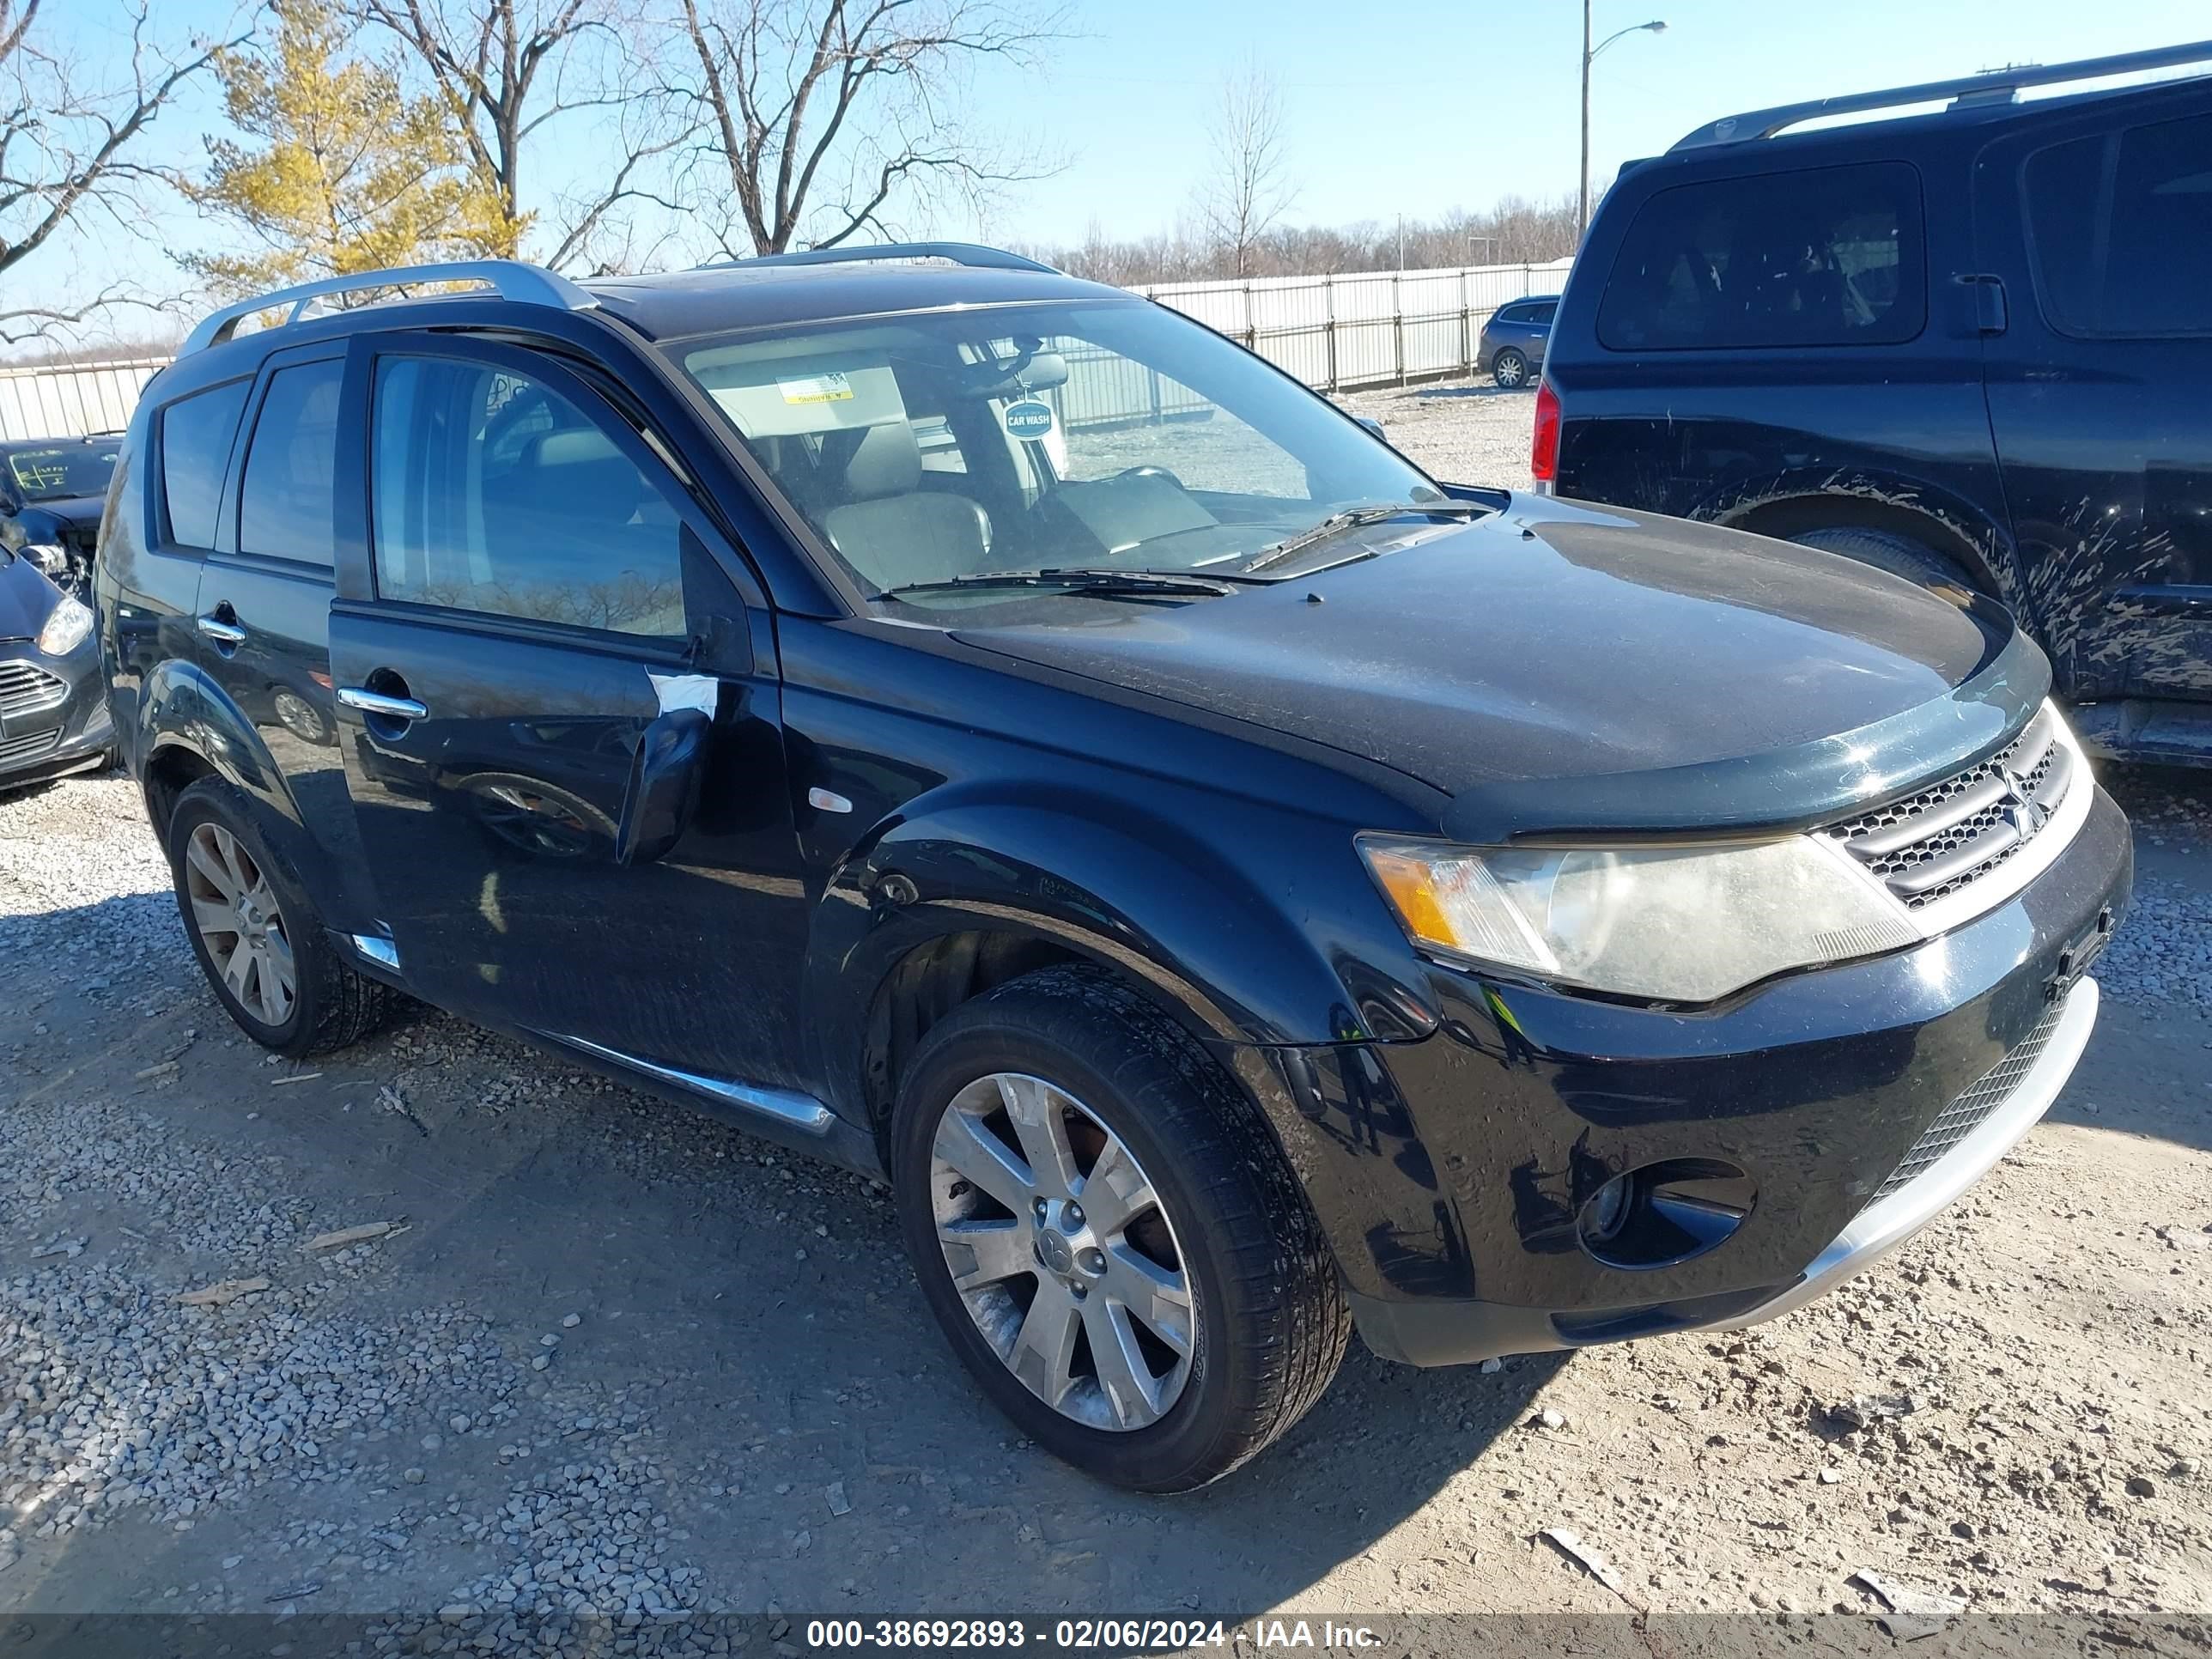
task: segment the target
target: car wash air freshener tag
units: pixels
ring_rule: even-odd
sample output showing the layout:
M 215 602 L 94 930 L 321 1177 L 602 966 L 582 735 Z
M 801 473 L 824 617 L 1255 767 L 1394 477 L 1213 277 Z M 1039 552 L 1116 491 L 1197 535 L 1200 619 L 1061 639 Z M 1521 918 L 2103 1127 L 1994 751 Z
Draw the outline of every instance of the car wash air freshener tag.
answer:
M 1051 405 L 1043 400 L 1031 398 L 1021 399 L 1006 405 L 1002 417 L 1005 428 L 1011 437 L 1022 441 L 1041 441 L 1049 436 L 1054 428 L 1055 416 Z

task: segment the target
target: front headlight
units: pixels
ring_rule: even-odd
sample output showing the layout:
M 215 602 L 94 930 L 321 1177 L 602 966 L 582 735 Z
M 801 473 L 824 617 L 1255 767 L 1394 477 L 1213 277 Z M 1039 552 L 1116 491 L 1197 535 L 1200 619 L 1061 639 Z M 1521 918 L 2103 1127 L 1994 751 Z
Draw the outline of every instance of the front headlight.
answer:
M 94 621 L 92 611 L 75 598 L 64 595 L 48 617 L 37 639 L 38 649 L 50 656 L 61 657 L 74 650 L 89 635 Z
M 1378 884 L 1414 941 L 1443 952 L 1589 988 L 1668 1001 L 1707 1002 L 1783 970 L 1873 955 L 1917 943 L 1921 937 L 1901 907 L 1877 882 L 1807 836 L 1760 842 L 1613 848 L 1468 848 L 1445 843 L 1362 838 L 1359 847 Z

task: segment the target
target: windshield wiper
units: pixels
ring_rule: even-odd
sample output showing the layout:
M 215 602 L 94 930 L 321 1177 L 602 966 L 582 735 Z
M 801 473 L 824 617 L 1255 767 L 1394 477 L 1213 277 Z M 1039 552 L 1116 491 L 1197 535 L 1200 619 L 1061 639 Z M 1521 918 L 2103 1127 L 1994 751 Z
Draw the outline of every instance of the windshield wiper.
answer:
M 1214 578 L 1175 572 L 1099 568 L 1051 568 L 1037 569 L 966 573 L 949 578 L 896 585 L 872 596 L 878 601 L 915 592 L 994 586 L 1060 587 L 1089 594 L 1105 595 L 1177 594 L 1192 597 L 1224 597 L 1234 591 L 1228 584 L 1234 577 Z
M 1304 532 L 1262 549 L 1240 568 L 1247 574 L 1279 564 L 1312 546 L 1346 531 L 1400 517 L 1414 515 L 1473 517 L 1488 514 L 1493 509 L 1475 502 L 1447 500 L 1433 502 L 1376 503 L 1352 507 L 1334 514 Z

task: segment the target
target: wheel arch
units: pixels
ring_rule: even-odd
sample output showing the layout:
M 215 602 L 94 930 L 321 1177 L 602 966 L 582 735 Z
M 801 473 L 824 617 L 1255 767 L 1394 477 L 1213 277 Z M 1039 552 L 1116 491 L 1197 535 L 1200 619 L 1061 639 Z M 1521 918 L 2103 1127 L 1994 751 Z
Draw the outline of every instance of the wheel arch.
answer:
M 1696 508 L 1690 516 L 1784 540 L 1815 529 L 1862 528 L 1883 531 L 1919 544 L 1958 565 L 1978 591 L 1999 599 L 2021 616 L 2031 614 L 2009 533 L 2003 526 L 1960 497 L 1924 483 L 1856 469 L 1793 471 L 1712 496 Z
M 811 1066 L 841 1116 L 875 1130 L 896 1091 L 900 1065 L 934 1021 L 994 986 L 1048 964 L 1084 964 L 1131 988 L 1220 1056 L 1243 1046 L 1420 1036 L 1434 1029 L 1417 962 L 1400 933 L 1386 942 L 1316 939 L 1228 857 L 1172 825 L 1115 817 L 1106 802 L 998 800 L 930 811 L 884 828 L 835 869 L 814 908 L 805 973 Z M 1348 845 L 1340 854 L 1358 875 Z

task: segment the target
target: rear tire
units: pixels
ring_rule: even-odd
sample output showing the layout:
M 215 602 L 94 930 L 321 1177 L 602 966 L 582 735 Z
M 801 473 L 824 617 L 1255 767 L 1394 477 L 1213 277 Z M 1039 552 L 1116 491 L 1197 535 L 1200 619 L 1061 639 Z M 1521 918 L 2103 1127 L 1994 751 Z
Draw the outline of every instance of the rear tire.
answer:
M 172 813 L 167 833 L 173 883 L 182 920 L 196 957 L 227 1013 L 256 1043 L 295 1059 L 344 1048 L 384 1024 L 399 997 L 392 988 L 355 970 L 338 955 L 295 872 L 262 833 L 244 796 L 221 779 L 205 778 L 184 791 Z
M 1842 555 L 1930 589 L 1954 588 L 1971 596 L 1978 590 L 1955 563 L 1923 544 L 1896 532 L 1860 526 L 1838 526 L 1804 531 L 1788 538 L 1794 543 Z
M 1348 1310 L 1332 1259 L 1301 1189 L 1260 1112 L 1188 1033 L 1133 991 L 1096 971 L 1054 967 L 1006 983 L 960 1007 L 930 1030 L 907 1070 L 891 1123 L 891 1163 L 903 1237 L 929 1304 L 957 1353 L 994 1403 L 1038 1444 L 1100 1480 L 1142 1492 L 1186 1492 L 1225 1475 L 1279 1437 L 1317 1401 L 1339 1368 L 1351 1332 Z M 1108 1382 L 1133 1358 L 1143 1368 L 1132 1409 Z M 1181 1287 L 1139 1304 L 1113 1287 L 1158 1281 Z M 1048 1119 L 1065 1163 L 1056 1182 L 1051 1148 L 1032 1138 Z M 1119 1344 L 1124 1352 L 1103 1364 L 1091 1346 L 1091 1333 Z M 1137 1217 L 1116 1239 L 1112 1217 Z M 1131 1262 L 1144 1279 L 1111 1278 Z
M 1527 360 L 1519 350 L 1508 348 L 1498 352 L 1492 361 L 1492 375 L 1495 385 L 1502 389 L 1519 389 L 1527 384 L 1528 374 Z

